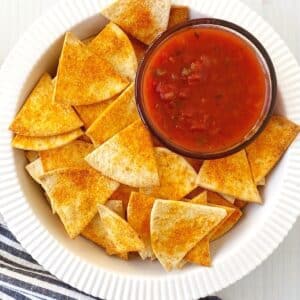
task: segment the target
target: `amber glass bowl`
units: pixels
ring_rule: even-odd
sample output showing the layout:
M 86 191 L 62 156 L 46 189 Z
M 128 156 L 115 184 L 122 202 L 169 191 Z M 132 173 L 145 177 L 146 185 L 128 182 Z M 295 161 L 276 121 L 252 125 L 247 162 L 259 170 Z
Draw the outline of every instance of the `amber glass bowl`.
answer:
M 277 83 L 275 70 L 269 55 L 261 43 L 248 31 L 233 23 L 223 20 L 211 18 L 196 19 L 183 23 L 168 30 L 158 37 L 152 44 L 147 51 L 144 58 L 139 67 L 136 79 L 136 101 L 140 117 L 151 132 L 164 146 L 177 153 L 189 157 L 199 159 L 215 159 L 227 156 L 243 149 L 257 137 L 263 130 L 267 124 L 272 113 L 275 104 L 277 91 Z M 237 143 L 227 148 L 217 152 L 196 152 L 185 148 L 171 140 L 156 126 L 155 122 L 148 113 L 145 106 L 143 93 L 144 75 L 147 70 L 148 64 L 156 50 L 168 39 L 179 32 L 191 28 L 206 28 L 209 27 L 227 31 L 232 33 L 243 39 L 255 52 L 258 59 L 264 71 L 266 78 L 266 95 L 262 111 L 256 123 L 242 139 Z

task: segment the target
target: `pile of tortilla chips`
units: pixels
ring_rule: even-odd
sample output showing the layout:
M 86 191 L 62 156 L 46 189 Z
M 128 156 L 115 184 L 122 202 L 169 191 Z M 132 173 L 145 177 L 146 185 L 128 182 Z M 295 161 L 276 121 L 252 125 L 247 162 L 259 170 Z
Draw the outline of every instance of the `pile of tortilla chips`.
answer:
M 203 162 L 182 157 L 159 145 L 141 121 L 136 108 L 134 82 L 138 64 L 143 57 L 148 45 L 163 31 L 190 18 L 188 7 L 170 5 L 169 0 L 118 0 L 102 12 L 110 21 L 98 35 L 82 42 L 71 32 L 66 33 L 57 73 L 54 79 L 47 74 L 43 74 L 9 128 L 15 135 L 11 144 L 16 148 L 24 150 L 29 163 L 26 168 L 31 177 L 43 188 L 52 213 L 58 216 L 71 239 L 82 236 L 103 248 L 107 253 L 128 260 L 130 252 L 136 252 L 144 259 L 158 260 L 166 270 L 181 268 L 188 263 L 209 267 L 212 263 L 210 243 L 221 237 L 234 227 L 242 216 L 242 208 L 248 203 L 262 203 L 259 186 L 266 184 L 267 176 L 299 132 L 299 127 L 281 116 L 273 116 L 264 132 L 247 148 L 228 157 Z

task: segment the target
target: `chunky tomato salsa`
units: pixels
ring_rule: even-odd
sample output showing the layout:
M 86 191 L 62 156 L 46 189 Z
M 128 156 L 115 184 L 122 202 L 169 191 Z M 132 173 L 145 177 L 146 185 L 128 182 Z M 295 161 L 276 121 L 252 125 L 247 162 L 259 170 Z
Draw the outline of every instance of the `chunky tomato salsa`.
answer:
M 220 29 L 208 28 L 192 28 L 181 31 L 172 36 L 156 49 L 150 58 L 145 72 L 142 87 L 144 106 L 148 116 L 160 134 L 177 146 L 189 151 L 198 152 L 216 152 L 224 150 L 242 141 L 259 119 L 263 110 L 266 96 L 266 76 L 262 65 L 255 52 L 247 42 L 231 32 Z

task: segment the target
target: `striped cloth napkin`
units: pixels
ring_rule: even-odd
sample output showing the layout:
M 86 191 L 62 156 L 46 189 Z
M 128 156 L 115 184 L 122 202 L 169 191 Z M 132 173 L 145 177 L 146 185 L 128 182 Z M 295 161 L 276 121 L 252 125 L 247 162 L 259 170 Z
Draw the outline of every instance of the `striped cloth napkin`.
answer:
M 57 279 L 57 278 L 46 271 L 25 251 L 4 223 L 2 216 L 0 214 L 0 299 L 3 300 L 59 300 L 82 300 L 101 299 L 93 297 L 81 292 Z M 208 297 L 201 300 L 220 300 L 218 297 Z

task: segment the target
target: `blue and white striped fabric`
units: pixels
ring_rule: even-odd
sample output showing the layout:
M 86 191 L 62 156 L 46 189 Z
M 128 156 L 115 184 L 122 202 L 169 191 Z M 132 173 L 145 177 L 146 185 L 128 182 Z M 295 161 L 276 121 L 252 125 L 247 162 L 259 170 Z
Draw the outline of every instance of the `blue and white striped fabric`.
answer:
M 25 251 L 5 225 L 3 219 L 0 214 L 0 299 L 3 300 L 84 300 L 100 299 L 85 294 L 62 282 L 45 270 L 27 253 Z M 208 297 L 201 300 L 220 300 L 218 297 Z
M 5 225 L 0 214 L 0 299 L 3 300 L 54 300 L 52 299 L 59 300 L 83 300 L 100 299 L 85 294 L 60 281 L 55 277 L 45 270 L 27 253 L 24 250 L 12 234 Z

